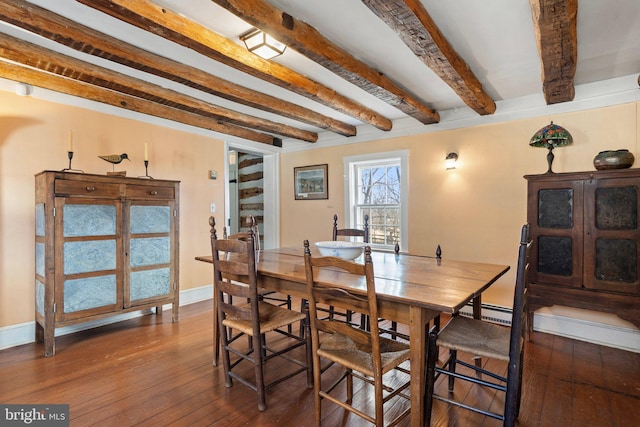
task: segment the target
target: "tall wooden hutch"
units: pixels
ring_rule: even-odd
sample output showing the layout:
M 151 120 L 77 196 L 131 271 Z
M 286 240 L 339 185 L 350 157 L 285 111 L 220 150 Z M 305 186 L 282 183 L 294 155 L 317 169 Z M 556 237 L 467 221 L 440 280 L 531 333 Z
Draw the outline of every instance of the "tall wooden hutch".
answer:
M 640 202 L 640 169 L 619 169 L 614 170 L 567 173 L 551 173 L 525 176 L 528 182 L 528 217 L 533 242 L 530 277 L 529 299 L 530 321 L 533 311 L 546 306 L 559 305 L 612 313 L 640 327 L 640 226 L 639 222 Z
M 163 304 L 172 304 L 172 318 L 175 323 L 179 317 L 178 250 L 179 216 L 179 182 L 49 171 L 45 171 L 35 176 L 35 247 L 36 342 L 44 342 L 45 356 L 55 355 L 55 329 L 61 327 L 122 313 L 156 307 L 156 313 L 161 313 Z

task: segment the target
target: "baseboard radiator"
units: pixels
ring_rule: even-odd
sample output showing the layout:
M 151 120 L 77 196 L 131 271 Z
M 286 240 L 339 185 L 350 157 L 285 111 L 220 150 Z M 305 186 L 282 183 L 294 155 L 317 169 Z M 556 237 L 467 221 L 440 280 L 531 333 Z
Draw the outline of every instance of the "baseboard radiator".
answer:
M 487 321 L 494 323 L 510 326 L 512 317 L 512 309 L 508 307 L 486 304 L 483 303 L 481 307 L 481 319 Z M 460 310 L 460 315 L 471 318 L 473 317 L 473 308 L 471 302 Z

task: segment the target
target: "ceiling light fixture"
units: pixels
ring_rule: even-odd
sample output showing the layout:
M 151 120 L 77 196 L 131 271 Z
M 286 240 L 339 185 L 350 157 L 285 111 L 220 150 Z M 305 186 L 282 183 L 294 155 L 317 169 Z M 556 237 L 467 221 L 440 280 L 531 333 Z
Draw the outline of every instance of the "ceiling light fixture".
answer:
M 255 28 L 240 36 L 240 40 L 242 40 L 249 51 L 267 60 L 274 58 L 284 53 L 286 45 L 276 40 L 272 37 L 259 29 Z

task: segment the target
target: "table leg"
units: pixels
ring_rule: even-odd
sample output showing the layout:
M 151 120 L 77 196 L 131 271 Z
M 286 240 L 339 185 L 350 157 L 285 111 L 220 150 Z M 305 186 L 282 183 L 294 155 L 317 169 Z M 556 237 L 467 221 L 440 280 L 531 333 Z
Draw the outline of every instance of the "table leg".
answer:
M 425 309 L 414 306 L 410 306 L 409 311 L 410 354 L 411 374 L 411 424 L 413 427 L 422 426 L 424 422 L 424 413 L 422 409 L 424 406 L 425 366 L 426 362 L 425 353 L 426 344 L 425 339 L 425 328 L 428 323 L 428 317 Z
M 476 319 L 481 319 L 481 304 L 482 306 L 481 299 L 481 295 L 476 296 L 472 301 L 473 307 L 473 318 Z
M 473 318 L 476 319 L 481 320 L 482 317 L 481 312 L 481 295 L 476 296 L 472 301 L 473 307 Z M 476 367 L 481 368 L 482 366 L 482 357 L 480 356 L 474 356 L 474 363 Z

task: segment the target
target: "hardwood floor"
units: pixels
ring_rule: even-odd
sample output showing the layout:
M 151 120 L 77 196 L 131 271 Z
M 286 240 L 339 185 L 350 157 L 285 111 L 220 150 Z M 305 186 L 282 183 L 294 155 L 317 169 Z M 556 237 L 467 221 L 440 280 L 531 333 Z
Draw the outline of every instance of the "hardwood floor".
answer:
M 224 387 L 223 367 L 212 367 L 212 303 L 207 301 L 182 307 L 180 323 L 173 324 L 169 313 L 159 316 L 151 315 L 57 338 L 57 355 L 44 359 L 42 344 L 31 344 L 0 351 L 0 403 L 41 404 L 70 404 L 71 426 L 271 426 L 313 426 L 313 399 L 303 374 L 268 391 L 266 412 L 259 412 L 254 391 L 239 383 L 228 389 Z M 535 332 L 526 348 L 522 407 L 519 420 L 519 426 L 621 426 L 640 425 L 640 354 L 633 353 Z M 497 426 L 502 423 L 462 410 L 452 409 L 442 402 L 435 401 L 432 426 Z M 353 416 L 343 416 L 343 410 L 323 405 L 323 426 L 363 426 L 368 424 Z M 501 408 L 502 397 L 456 383 L 456 394 L 465 395 L 468 400 L 480 400 L 493 407 Z M 372 395 L 356 385 L 356 398 L 369 403 Z M 269 364 L 268 372 L 280 368 Z M 399 410 L 403 403 L 390 411 Z

